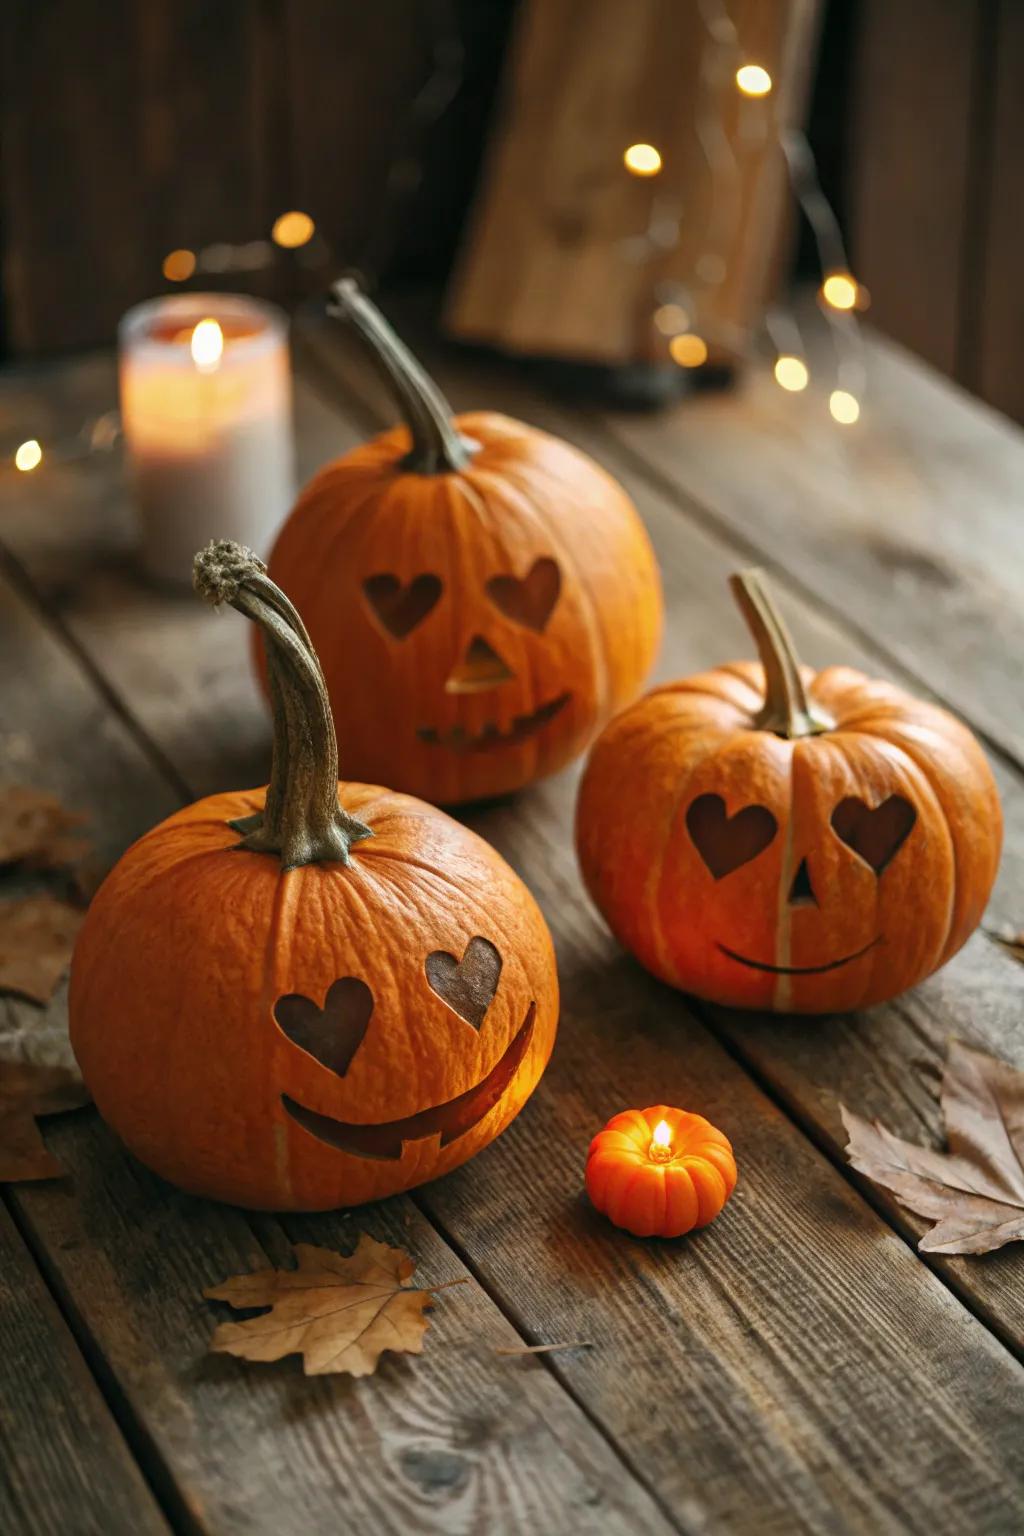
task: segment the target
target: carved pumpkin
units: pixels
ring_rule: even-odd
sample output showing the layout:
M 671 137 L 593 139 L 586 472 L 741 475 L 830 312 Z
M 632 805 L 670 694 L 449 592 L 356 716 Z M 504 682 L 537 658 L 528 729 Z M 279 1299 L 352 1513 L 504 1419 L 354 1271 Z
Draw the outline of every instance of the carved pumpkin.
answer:
M 267 643 L 275 728 L 272 776 L 267 790 L 213 795 L 172 816 L 131 847 L 107 877 L 90 908 L 75 949 L 70 992 L 71 1040 L 86 1082 L 102 1115 L 143 1163 L 189 1191 L 257 1208 L 315 1210 L 380 1198 L 444 1173 L 486 1146 L 517 1115 L 547 1064 L 557 1024 L 557 978 L 550 934 L 530 893 L 502 858 L 479 837 L 426 803 L 376 786 L 338 783 L 334 729 L 318 663 L 298 614 L 248 550 L 220 543 L 196 557 L 196 586 L 210 602 L 226 601 L 259 624 Z
M 446 400 L 351 279 L 334 286 L 334 311 L 355 329 L 390 382 L 407 422 L 323 468 L 302 493 L 270 556 L 269 573 L 301 609 L 321 660 L 333 709 L 345 722 L 346 758 L 358 778 L 387 782 L 440 803 L 455 803 L 510 792 L 563 766 L 580 752 L 604 722 L 635 697 L 656 653 L 662 614 L 659 574 L 644 527 L 623 489 L 585 455 L 546 433 L 492 412 L 452 418 Z
M 946 712 L 842 665 L 817 672 L 798 667 L 787 632 L 756 571 L 732 578 L 733 589 L 756 640 L 763 664 L 735 663 L 657 689 L 613 721 L 595 745 L 583 778 L 577 810 L 577 849 L 588 889 L 617 936 L 649 969 L 669 983 L 716 1002 L 744 1007 L 813 1013 L 857 1008 L 892 997 L 932 973 L 956 952 L 978 924 L 995 879 L 1001 843 L 1001 812 L 992 773 L 972 733 Z

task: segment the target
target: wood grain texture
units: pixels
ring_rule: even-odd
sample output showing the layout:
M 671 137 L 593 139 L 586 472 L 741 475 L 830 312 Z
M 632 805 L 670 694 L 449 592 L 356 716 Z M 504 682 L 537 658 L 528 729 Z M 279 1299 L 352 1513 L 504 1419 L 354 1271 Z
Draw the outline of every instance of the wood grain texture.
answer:
M 874 319 L 887 333 L 948 374 L 956 375 L 960 354 L 962 290 L 970 238 L 971 180 L 984 174 L 981 164 L 972 164 L 971 124 L 976 84 L 975 57 L 982 7 L 968 0 L 867 0 L 861 14 L 854 78 L 854 121 L 850 170 L 854 269 L 871 292 Z
M 493 1352 L 522 1340 L 475 1282 L 444 1293 L 423 1359 L 387 1361 L 378 1375 L 364 1382 L 303 1378 L 294 1360 L 264 1370 L 204 1353 L 219 1310 L 201 1301 L 201 1290 L 233 1274 L 288 1257 L 282 1230 L 272 1219 L 258 1221 L 258 1238 L 242 1213 L 182 1196 L 132 1162 L 91 1111 L 47 1122 L 46 1141 L 70 1174 L 67 1180 L 12 1189 L 11 1198 L 55 1291 L 176 1530 L 278 1536 L 340 1528 L 395 1533 L 551 1530 L 667 1536 L 675 1528 L 556 1379 L 541 1367 L 504 1361 Z M 106 486 L 90 516 L 83 517 L 71 486 L 37 481 L 67 539 L 63 562 L 51 528 L 33 545 L 30 530 L 49 519 L 6 497 L 0 528 L 38 570 L 49 601 L 66 609 L 75 640 L 90 631 L 82 615 L 96 611 L 115 621 L 102 631 L 110 653 L 142 654 L 141 670 L 113 680 L 115 699 L 137 687 L 156 705 L 165 748 L 146 757 L 39 613 L 12 594 L 0 593 L 5 632 L 4 725 L 46 763 L 42 782 L 92 812 L 99 845 L 108 863 L 141 830 L 177 804 L 176 786 L 222 776 L 248 756 L 252 782 L 264 779 L 269 741 L 263 707 L 251 691 L 224 725 L 219 747 L 200 744 L 204 726 L 230 694 L 224 654 L 202 651 L 202 633 L 220 626 L 195 600 L 159 599 L 136 582 L 124 557 L 131 529 L 115 464 L 89 465 Z M 295 1238 L 354 1247 L 354 1224 L 415 1254 L 422 1283 L 443 1282 L 464 1272 L 455 1256 L 406 1198 L 351 1219 L 338 1215 L 295 1224 Z M 70 394 L 77 410 L 93 388 L 97 408 L 110 384 L 109 369 L 86 363 Z M 162 654 L 138 645 L 136 633 L 147 597 L 161 618 Z M 244 625 L 236 624 L 239 647 L 230 657 L 236 688 L 248 668 Z M 322 449 L 331 451 L 346 429 L 321 415 Z M 126 627 L 115 602 L 130 589 L 138 606 Z M 166 678 L 183 666 L 190 685 L 185 693 L 168 688 Z M 183 767 L 161 773 L 166 755 Z M 70 1515 L 53 1530 L 77 1530 Z M 134 1529 L 149 1530 L 141 1507 Z
M 1024 1067 L 1019 1025 L 1024 979 L 1020 966 L 979 934 L 943 972 L 901 1000 L 853 1017 L 814 1021 L 704 1012 L 713 1029 L 842 1167 L 845 1138 L 837 1109 L 840 1098 L 859 1113 L 880 1116 L 903 1136 L 939 1143 L 942 1129 L 935 1095 L 948 1037 L 953 1033 Z M 667 680 L 749 653 L 750 641 L 727 593 L 727 575 L 751 558 L 746 540 L 739 548 L 717 518 L 687 516 L 690 500 L 658 476 L 651 477 L 633 452 L 622 454 L 594 417 L 551 403 L 509 366 L 435 351 L 429 361 L 458 407 L 491 405 L 565 436 L 606 464 L 636 500 L 654 542 L 664 581 L 667 619 L 664 644 L 654 679 Z M 842 660 L 872 675 L 888 675 L 914 692 L 928 694 L 852 628 L 793 590 L 783 576 L 780 595 L 801 656 L 814 666 Z M 1024 1353 L 1024 1277 L 1014 1249 L 977 1264 L 961 1258 L 935 1259 L 935 1267 L 1020 1353 Z M 993 900 L 993 913 L 1011 922 L 1024 908 L 1024 798 L 1020 773 L 1000 759 L 993 760 L 1006 822 L 1004 854 Z M 333 333 L 309 328 L 300 345 L 312 352 L 329 388 L 358 391 L 370 412 L 390 421 L 387 400 Z M 932 400 L 941 402 L 958 440 L 970 443 L 974 409 L 948 386 L 930 378 Z M 689 451 L 678 458 L 688 475 L 696 472 L 701 439 L 682 410 L 646 428 L 656 438 L 686 433 Z M 759 459 L 738 425 L 733 435 L 734 477 L 757 481 Z M 926 1228 L 882 1192 L 869 1192 L 899 1230 L 916 1237 Z M 917 615 L 904 601 L 894 605 L 884 641 L 889 656 Z M 882 343 L 894 373 L 908 372 L 908 389 L 921 381 L 921 369 Z M 725 396 L 714 404 L 714 415 L 727 415 L 731 404 L 743 422 L 745 402 Z M 773 558 L 785 536 L 783 512 L 768 504 L 776 535 Z M 814 535 L 828 548 L 828 500 L 822 497 L 822 524 Z M 944 639 L 945 655 L 955 655 L 959 634 L 951 630 Z M 1019 451 L 1015 433 L 999 428 L 1007 450 Z M 785 564 L 791 568 L 798 539 L 787 538 Z M 831 573 L 822 566 L 811 584 L 824 587 Z M 872 460 L 872 438 L 860 450 L 866 464 Z M 711 403 L 696 398 L 690 404 L 698 415 Z M 566 898 L 574 877 L 566 874 L 563 889 Z M 723 461 L 720 482 L 728 487 Z
M 730 10 L 746 57 L 768 66 L 776 85 L 770 104 L 742 101 L 731 78 L 735 63 L 702 80 L 702 60 L 711 46 L 698 6 L 678 7 L 669 0 L 633 0 L 627 20 L 617 0 L 531 0 L 522 7 L 506 69 L 502 104 L 467 237 L 450 289 L 446 322 L 454 334 L 522 353 L 616 363 L 664 353 L 665 342 L 650 325 L 658 284 L 681 283 L 696 296 L 705 325 L 743 332 L 765 294 L 787 208 L 785 165 L 764 125 L 771 110 L 785 123 L 801 121 L 815 38 L 816 0 L 739 0 Z M 662 152 L 663 167 L 657 178 L 634 178 L 622 167 L 623 150 L 635 142 L 652 143 Z M 715 177 L 708 172 L 707 155 L 715 157 Z
M 1024 605 L 1024 438 L 995 413 L 868 332 L 867 379 L 862 419 L 852 430 L 833 425 L 826 411 L 833 369 L 824 338 L 811 328 L 812 386 L 802 395 L 786 395 L 763 368 L 750 370 L 736 396 L 701 396 L 652 418 L 617 414 L 601 420 L 636 471 L 676 502 L 688 521 L 696 518 L 721 531 L 744 555 L 788 576 L 919 685 L 932 690 L 1005 752 L 1024 765 Z
M 977 291 L 969 313 L 977 328 L 970 354 L 973 366 L 966 381 L 989 403 L 1024 424 L 1024 381 L 1019 357 L 1024 328 L 1024 288 L 1020 276 L 1020 253 L 1024 246 L 1024 159 L 1020 153 L 1024 137 L 1024 94 L 1019 86 L 1024 70 L 1024 9 L 1013 0 L 1001 0 L 996 9 L 994 76 L 990 83 L 992 120 L 990 158 L 983 210 L 983 249 L 976 282 Z
M 555 933 L 565 994 L 561 1040 L 543 1086 L 510 1132 L 459 1174 L 416 1197 L 531 1343 L 587 1339 L 594 1349 L 514 1365 L 516 1394 L 535 1381 L 564 1384 L 682 1530 L 878 1532 L 1009 1531 L 1024 1463 L 1019 1425 L 1024 1372 L 711 1038 L 680 997 L 654 983 L 620 955 L 582 899 L 569 841 L 575 775 L 567 774 L 509 804 L 478 811 L 473 824 L 498 844 L 537 891 Z M 332 1431 L 341 1417 L 298 1410 L 292 1375 L 287 1412 L 276 1395 L 281 1369 L 224 1383 L 196 1361 L 200 1326 L 194 1314 L 200 1268 L 229 1273 L 247 1253 L 234 1215 L 174 1195 L 130 1165 L 93 1121 L 81 1149 L 56 1136 L 51 1145 L 76 1170 L 75 1198 L 59 1211 L 41 1204 L 53 1191 L 23 1191 L 18 1200 L 54 1265 L 68 1221 L 92 1243 L 56 1276 L 91 1327 L 103 1327 L 101 1349 L 191 1510 L 201 1487 L 212 1526 L 244 1528 L 268 1473 L 274 1484 L 258 1518 L 280 1523 L 284 1498 L 305 1519 L 338 1491 L 334 1468 L 356 1515 L 385 1508 L 374 1475 L 390 1414 L 458 1414 L 459 1390 L 400 1379 L 399 1401 L 346 1399 L 343 1442 Z M 586 1139 L 614 1110 L 664 1097 L 705 1109 L 736 1140 L 741 1188 L 719 1223 L 687 1246 L 644 1245 L 616 1235 L 588 1210 L 580 1194 Z M 732 649 L 720 584 L 736 553 L 725 540 L 683 520 L 636 476 L 632 478 L 665 566 L 674 623 L 670 661 L 690 666 Z M 127 706 L 154 729 L 177 777 L 190 784 L 218 769 L 182 723 L 175 728 L 149 690 L 138 692 L 105 608 L 86 599 L 63 619 Z M 462 1468 L 415 1457 L 398 1474 L 384 1457 L 404 1530 L 409 1528 L 409 1474 L 459 1490 Z M 489 1440 L 495 1488 L 550 1486 L 533 1457 L 512 1475 Z M 834 644 L 847 638 L 819 614 L 798 607 L 798 637 Z M 446 369 L 443 383 L 480 401 L 487 386 L 481 369 Z M 233 1471 L 232 1500 L 208 1460 L 214 1423 Z M 191 647 L 164 660 L 203 689 Z M 317 1218 L 294 1229 L 314 1241 L 345 1218 Z M 449 1455 L 457 1431 L 449 1417 L 439 1444 Z M 298 1467 L 302 1489 L 280 1482 Z M 199 1372 L 194 1395 L 180 1384 Z M 261 1247 L 275 1246 L 260 1224 Z
M 266 48 L 267 6 L 242 0 L 224 0 L 212 7 L 199 0 L 148 0 L 143 7 L 126 0 L 15 0 L 4 8 L 2 126 L 5 150 L 1 183 L 7 321 L 12 345 L 22 352 L 53 350 L 111 335 L 123 310 L 161 287 L 161 260 L 170 250 L 221 241 L 249 241 L 265 234 L 275 212 L 278 127 L 265 74 L 273 50 Z
M 56 1536 L 73 1530 L 83 1536 L 156 1536 L 169 1530 L 87 1366 L 6 1209 L 0 1203 L 0 1350 L 4 1364 L 0 1377 L 0 1422 L 4 1426 L 0 1459 L 0 1500 L 5 1536 Z

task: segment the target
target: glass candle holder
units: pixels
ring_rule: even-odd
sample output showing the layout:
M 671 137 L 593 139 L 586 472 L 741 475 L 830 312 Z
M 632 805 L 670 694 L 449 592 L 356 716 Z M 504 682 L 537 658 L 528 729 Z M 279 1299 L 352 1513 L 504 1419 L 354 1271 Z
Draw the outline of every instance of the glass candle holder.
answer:
M 119 327 L 121 413 L 130 474 L 139 515 L 142 565 L 158 580 L 190 584 L 193 555 L 212 538 L 230 538 L 266 556 L 276 530 L 291 506 L 295 489 L 287 319 L 277 308 L 249 297 L 226 294 L 193 293 L 156 298 L 127 312 Z

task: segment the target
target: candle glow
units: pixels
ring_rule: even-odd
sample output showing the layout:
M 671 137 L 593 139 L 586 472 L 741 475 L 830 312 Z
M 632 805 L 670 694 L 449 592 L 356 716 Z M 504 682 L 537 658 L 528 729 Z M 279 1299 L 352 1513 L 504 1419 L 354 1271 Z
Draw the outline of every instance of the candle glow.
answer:
M 736 72 L 736 84 L 741 93 L 749 97 L 758 98 L 766 96 L 771 92 L 773 83 L 770 73 L 761 65 L 749 63 L 740 67 Z
M 198 321 L 192 332 L 190 343 L 190 350 L 193 361 L 200 372 L 212 372 L 218 368 L 223 354 L 224 341 L 222 328 L 216 320 L 208 318 Z
M 656 1126 L 652 1134 L 650 1150 L 650 1156 L 656 1161 L 668 1161 L 674 1155 L 671 1136 L 671 1128 L 666 1120 L 662 1118 Z

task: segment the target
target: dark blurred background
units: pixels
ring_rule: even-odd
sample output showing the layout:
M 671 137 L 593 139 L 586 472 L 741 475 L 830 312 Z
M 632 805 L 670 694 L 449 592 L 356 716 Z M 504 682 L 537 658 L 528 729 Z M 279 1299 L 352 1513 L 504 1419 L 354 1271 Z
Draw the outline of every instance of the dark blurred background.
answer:
M 373 282 L 443 284 L 452 269 L 502 95 L 502 72 L 518 9 L 514 0 L 15 0 L 5 0 L 0 191 L 3 353 L 10 360 L 111 341 L 118 318 L 130 304 L 168 287 L 161 270 L 169 251 L 265 240 L 275 218 L 285 209 L 304 209 L 315 218 L 321 243 L 246 272 L 204 273 L 203 286 L 240 287 L 290 300 L 322 280 L 317 260 L 360 268 Z M 1024 421 L 1024 375 L 1016 357 L 1024 332 L 1020 254 L 1024 241 L 1024 15 L 1023 0 L 827 0 L 817 11 L 807 122 L 823 185 L 839 215 L 855 274 L 870 292 L 869 320 L 1006 413 Z M 813 249 L 803 232 L 793 246 L 796 273 L 813 271 Z M 587 0 L 578 0 L 580 29 L 586 28 Z

